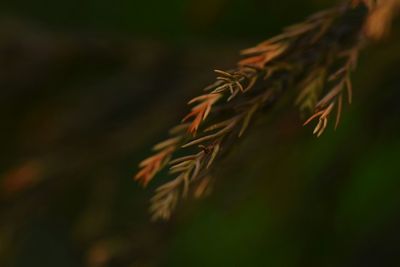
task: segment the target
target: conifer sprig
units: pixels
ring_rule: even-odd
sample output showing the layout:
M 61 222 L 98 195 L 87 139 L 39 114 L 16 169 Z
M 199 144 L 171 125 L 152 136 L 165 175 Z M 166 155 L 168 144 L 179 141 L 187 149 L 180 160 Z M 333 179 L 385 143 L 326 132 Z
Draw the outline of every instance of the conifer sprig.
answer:
M 319 138 L 326 129 L 331 116 L 336 110 L 335 128 L 337 128 L 341 117 L 345 95 L 351 104 L 353 94 L 350 75 L 356 66 L 358 56 L 367 36 L 382 37 L 391 23 L 383 23 L 383 28 L 370 30 L 368 25 L 382 12 L 391 18 L 384 17 L 385 22 L 391 20 L 393 12 L 387 12 L 387 6 L 396 7 L 399 0 L 353 0 L 335 8 L 315 14 L 303 22 L 284 29 L 283 33 L 256 46 L 242 51 L 244 59 L 240 61 L 235 69 L 227 71 L 215 70 L 217 77 L 214 83 L 206 87 L 204 94 L 189 101 L 192 108 L 179 125 L 170 132 L 170 138 L 154 147 L 155 154 L 140 163 L 141 169 L 134 178 L 145 186 L 163 169 L 168 166 L 170 175 L 176 177 L 158 188 L 151 202 L 150 210 L 154 219 L 168 219 L 180 199 L 188 196 L 191 191 L 197 197 L 207 193 L 212 180 L 210 173 L 216 160 L 229 150 L 232 142 L 243 135 L 256 114 L 278 101 L 283 94 L 289 91 L 296 91 L 297 95 L 295 102 L 305 114 L 309 113 L 309 119 L 305 121 L 304 126 L 318 119 L 314 132 Z M 184 155 L 174 159 L 174 153 L 178 151 Z

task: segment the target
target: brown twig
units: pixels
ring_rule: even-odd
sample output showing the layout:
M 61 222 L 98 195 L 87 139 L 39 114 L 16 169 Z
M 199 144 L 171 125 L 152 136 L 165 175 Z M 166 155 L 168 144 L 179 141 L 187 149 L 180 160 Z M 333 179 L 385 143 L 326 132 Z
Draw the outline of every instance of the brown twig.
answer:
M 191 187 L 195 184 L 194 194 L 197 198 L 207 191 L 211 179 L 209 174 L 217 158 L 221 156 L 221 151 L 229 151 L 230 140 L 243 136 L 255 115 L 269 104 L 276 102 L 283 93 L 291 89 L 299 88 L 298 96 L 295 102 L 303 112 L 311 112 L 309 119 L 305 121 L 304 126 L 318 119 L 314 132 L 319 138 L 326 129 L 332 112 L 336 108 L 335 128 L 337 128 L 342 114 L 344 93 L 347 92 L 348 103 L 352 103 L 352 89 L 350 75 L 355 68 L 359 52 L 363 45 L 365 33 L 371 20 L 380 9 L 394 6 L 393 0 L 370 1 L 353 0 L 341 6 L 315 14 L 302 23 L 286 28 L 283 33 L 256 46 L 242 51 L 243 58 L 234 70 L 226 71 L 216 70 L 217 77 L 215 82 L 205 88 L 206 93 L 191 100 L 189 104 L 194 105 L 189 114 L 183 118 L 184 124 L 172 131 L 172 137 L 153 148 L 157 153 L 140 164 L 141 169 L 135 178 L 146 186 L 162 168 L 169 165 L 169 173 L 177 177 L 158 188 L 151 202 L 150 210 L 154 219 L 168 219 L 180 198 L 184 198 L 189 194 Z M 173 160 L 173 155 L 176 150 L 187 151 L 185 155 Z M 352 19 L 356 13 L 357 23 Z M 377 31 L 369 31 L 377 36 Z M 389 22 L 382 27 L 388 28 Z

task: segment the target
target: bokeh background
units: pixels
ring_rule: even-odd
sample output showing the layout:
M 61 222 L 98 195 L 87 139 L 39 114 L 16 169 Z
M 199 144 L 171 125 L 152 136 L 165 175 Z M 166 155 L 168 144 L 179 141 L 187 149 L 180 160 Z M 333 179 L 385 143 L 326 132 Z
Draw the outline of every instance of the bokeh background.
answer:
M 299 113 L 289 100 L 256 121 L 249 133 L 221 163 L 215 174 L 218 178 L 211 196 L 200 201 L 188 200 L 181 204 L 171 221 L 166 223 L 150 223 L 147 211 L 149 199 L 155 186 L 169 178 L 161 177 L 145 191 L 131 180 L 138 162 L 148 155 L 151 145 L 163 139 L 169 127 L 174 125 L 188 109 L 185 103 L 214 78 L 213 69 L 229 69 L 239 59 L 238 51 L 278 33 L 283 27 L 301 20 L 308 15 L 334 4 L 334 0 L 154 0 L 55 0 L 1 0 L 0 9 L 0 267 L 122 266 L 135 267 L 172 266 L 219 266 L 319 267 L 332 266 L 400 266 L 400 79 L 400 29 L 396 26 L 390 38 L 363 51 L 359 67 L 354 75 L 355 103 L 346 107 L 342 124 L 336 132 L 331 129 L 320 139 L 313 138 L 310 128 L 303 128 Z

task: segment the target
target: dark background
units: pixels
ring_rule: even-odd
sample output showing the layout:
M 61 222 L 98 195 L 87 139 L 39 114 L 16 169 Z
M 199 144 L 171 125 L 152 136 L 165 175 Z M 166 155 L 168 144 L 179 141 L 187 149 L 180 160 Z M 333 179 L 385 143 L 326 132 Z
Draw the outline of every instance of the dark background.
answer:
M 168 128 L 176 124 L 188 109 L 185 103 L 215 78 L 212 69 L 230 69 L 239 58 L 238 51 L 277 34 L 283 27 L 300 21 L 310 14 L 333 5 L 336 1 L 308 0 L 185 0 L 153 1 L 125 0 L 117 1 L 95 0 L 1 0 L 0 9 L 0 267 L 87 266 L 91 267 L 112 266 L 146 267 L 159 266 L 267 266 L 271 267 L 356 266 L 400 266 L 400 167 L 400 79 L 400 29 L 396 26 L 390 38 L 378 44 L 372 44 L 363 52 L 358 69 L 354 74 L 354 104 L 346 107 L 342 123 L 336 132 L 331 128 L 319 139 L 313 138 L 310 127 L 303 128 L 301 118 L 291 99 L 284 99 L 275 109 L 259 118 L 247 135 L 220 164 L 215 174 L 218 178 L 211 196 L 201 201 L 188 200 L 181 204 L 171 221 L 166 223 L 151 223 L 147 213 L 148 201 L 156 185 L 169 179 L 161 176 L 145 191 L 131 180 L 139 161 L 148 155 L 152 144 L 165 138 Z

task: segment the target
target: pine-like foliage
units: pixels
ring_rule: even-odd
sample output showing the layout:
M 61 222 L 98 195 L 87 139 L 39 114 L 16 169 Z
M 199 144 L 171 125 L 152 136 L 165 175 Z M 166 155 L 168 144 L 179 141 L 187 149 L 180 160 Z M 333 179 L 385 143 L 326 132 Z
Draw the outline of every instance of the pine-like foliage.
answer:
M 192 192 L 196 197 L 202 196 L 208 191 L 211 180 L 210 174 L 216 160 L 229 150 L 233 141 L 243 135 L 253 119 L 260 111 L 279 101 L 282 95 L 290 91 L 297 95 L 295 102 L 301 111 L 309 117 L 303 125 L 315 123 L 314 134 L 319 137 L 326 129 L 331 119 L 337 128 L 345 101 L 351 104 L 352 98 L 351 72 L 355 69 L 360 50 L 368 39 L 380 39 L 386 34 L 395 11 L 399 4 L 399 0 L 352 0 L 328 10 L 317 13 L 301 23 L 285 28 L 283 33 L 242 52 L 243 58 L 234 69 L 225 71 L 215 70 L 216 80 L 204 89 L 204 93 L 188 102 L 193 107 L 179 125 L 171 130 L 169 139 L 154 146 L 154 155 L 142 161 L 135 179 L 145 186 L 165 167 L 169 167 L 169 172 L 174 178 L 158 188 L 151 202 L 150 210 L 154 219 L 168 219 L 180 198 L 184 198 Z M 174 158 L 175 153 L 183 156 Z

